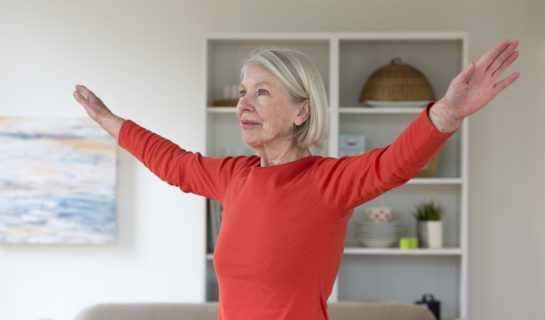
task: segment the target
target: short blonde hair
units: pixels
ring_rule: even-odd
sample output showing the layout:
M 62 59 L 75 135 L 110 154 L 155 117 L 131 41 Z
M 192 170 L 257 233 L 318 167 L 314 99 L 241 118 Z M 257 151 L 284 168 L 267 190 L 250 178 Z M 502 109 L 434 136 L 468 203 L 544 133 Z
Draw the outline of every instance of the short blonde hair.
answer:
M 280 80 L 285 86 L 294 102 L 299 103 L 307 99 L 309 100 L 309 105 L 310 115 L 304 123 L 298 126 L 294 126 L 292 133 L 292 139 L 296 140 L 297 144 L 306 147 L 322 142 L 328 136 L 329 122 L 329 111 L 326 92 L 321 76 L 317 68 L 308 57 L 301 52 L 296 50 L 284 48 L 266 48 L 255 51 L 243 64 L 241 70 L 241 80 L 246 69 L 250 65 L 255 65 L 260 67 L 267 71 Z

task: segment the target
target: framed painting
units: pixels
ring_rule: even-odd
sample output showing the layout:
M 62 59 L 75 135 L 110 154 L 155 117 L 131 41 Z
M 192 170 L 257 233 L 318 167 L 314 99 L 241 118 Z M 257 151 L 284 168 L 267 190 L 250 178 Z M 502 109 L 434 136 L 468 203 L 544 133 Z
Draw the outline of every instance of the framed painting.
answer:
M 87 118 L 22 118 L 0 117 L 0 243 L 24 244 L 28 243 L 49 244 L 103 244 L 110 243 L 115 239 L 116 229 L 116 141 L 97 124 Z

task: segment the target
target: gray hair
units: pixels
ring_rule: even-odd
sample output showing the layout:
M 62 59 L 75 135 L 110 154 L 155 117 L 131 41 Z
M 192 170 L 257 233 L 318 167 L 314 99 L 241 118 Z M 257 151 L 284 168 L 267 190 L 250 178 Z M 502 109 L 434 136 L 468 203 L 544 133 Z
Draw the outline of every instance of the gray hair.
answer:
M 298 126 L 294 126 L 292 133 L 292 139 L 295 139 L 298 145 L 309 147 L 314 144 L 320 143 L 328 136 L 329 122 L 329 111 L 326 92 L 321 76 L 317 68 L 308 57 L 301 52 L 296 50 L 283 48 L 269 48 L 265 49 L 260 49 L 245 61 L 241 69 L 241 80 L 246 69 L 250 65 L 257 65 L 270 73 L 281 81 L 285 86 L 294 102 L 299 103 L 307 99 L 309 100 L 310 115 L 304 123 Z

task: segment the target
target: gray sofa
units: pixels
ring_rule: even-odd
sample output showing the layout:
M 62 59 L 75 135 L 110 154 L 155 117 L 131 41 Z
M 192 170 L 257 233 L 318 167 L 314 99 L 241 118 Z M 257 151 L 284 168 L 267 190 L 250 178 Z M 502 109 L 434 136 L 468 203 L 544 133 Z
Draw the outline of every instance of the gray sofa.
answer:
M 218 314 L 218 302 L 208 302 L 206 303 L 149 304 L 100 304 L 91 306 L 83 310 L 76 316 L 76 320 L 217 320 Z M 344 301 L 328 304 L 328 313 L 331 320 L 435 320 L 433 314 L 425 307 L 409 304 L 385 302 L 358 302 Z M 312 319 L 300 319 L 303 320 L 314 320 Z

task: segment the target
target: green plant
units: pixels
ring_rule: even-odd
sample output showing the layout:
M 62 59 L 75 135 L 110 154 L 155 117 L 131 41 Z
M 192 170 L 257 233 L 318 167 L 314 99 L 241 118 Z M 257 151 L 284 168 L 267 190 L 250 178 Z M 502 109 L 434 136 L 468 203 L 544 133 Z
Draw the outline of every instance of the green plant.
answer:
M 415 211 L 413 212 L 413 216 L 419 221 L 437 221 L 441 220 L 444 213 L 444 210 L 442 206 L 433 202 L 435 201 L 424 201 L 419 203 L 416 207 Z

